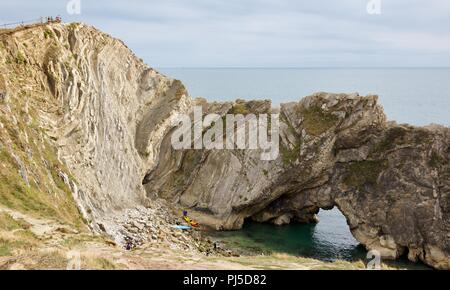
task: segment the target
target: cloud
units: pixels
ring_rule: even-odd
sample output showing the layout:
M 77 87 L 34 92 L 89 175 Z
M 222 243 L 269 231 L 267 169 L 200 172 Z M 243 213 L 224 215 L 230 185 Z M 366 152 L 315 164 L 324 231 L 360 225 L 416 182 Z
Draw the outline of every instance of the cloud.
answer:
M 42 16 L 61 14 L 65 21 L 82 21 L 95 26 L 116 37 L 123 39 L 133 50 L 150 64 L 157 67 L 254 66 L 379 66 L 450 66 L 450 30 L 450 2 L 438 0 L 421 1 L 417 0 L 399 0 L 393 1 L 381 0 L 383 12 L 379 15 L 369 15 L 366 11 L 367 0 L 333 0 L 311 1 L 281 0 L 189 0 L 141 1 L 136 0 L 120 1 L 82 1 L 82 15 L 68 15 L 65 11 L 66 0 L 31 1 L 17 0 L 0 3 L 0 23 L 30 19 Z

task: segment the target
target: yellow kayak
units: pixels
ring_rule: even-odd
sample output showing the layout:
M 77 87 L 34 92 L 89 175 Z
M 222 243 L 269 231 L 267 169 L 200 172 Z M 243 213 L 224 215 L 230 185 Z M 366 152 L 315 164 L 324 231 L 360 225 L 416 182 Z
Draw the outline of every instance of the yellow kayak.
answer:
M 183 217 L 185 221 L 193 227 L 198 227 L 199 225 L 199 223 L 194 220 L 191 219 L 187 216 L 185 216 Z

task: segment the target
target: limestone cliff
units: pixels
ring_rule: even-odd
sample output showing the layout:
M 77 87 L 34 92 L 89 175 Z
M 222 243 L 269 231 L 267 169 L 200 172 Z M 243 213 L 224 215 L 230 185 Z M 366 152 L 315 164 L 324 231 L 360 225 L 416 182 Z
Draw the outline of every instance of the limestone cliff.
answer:
M 121 42 L 85 24 L 66 24 L 34 25 L 13 30 L 0 31 L 0 82 L 1 152 L 9 162 L 3 166 L 13 172 L 18 165 L 24 180 L 17 181 L 22 185 L 25 181 L 24 191 L 36 191 L 37 199 L 55 211 L 60 210 L 60 200 L 48 201 L 45 192 L 55 192 L 50 186 L 56 182 L 62 191 L 71 193 L 81 214 L 91 229 L 97 232 L 105 231 L 122 243 L 124 236 L 131 235 L 127 229 L 117 223 L 117 217 L 123 215 L 123 220 L 129 214 L 124 210 L 145 205 L 157 208 L 163 217 L 170 216 L 159 202 L 148 202 L 141 182 L 147 170 L 153 166 L 158 152 L 161 137 L 168 128 L 170 116 L 175 111 L 180 112 L 189 106 L 190 100 L 181 82 L 166 77 L 150 68 Z M 2 171 L 3 184 L 10 187 L 2 189 L 3 205 L 8 206 L 28 197 L 14 197 L 14 181 L 18 179 Z M 151 216 L 154 223 L 158 222 L 157 217 Z M 76 210 L 70 216 L 77 216 Z M 138 210 L 143 214 L 148 211 Z
M 208 113 L 266 113 L 272 111 L 269 101 L 210 103 L 200 99 L 191 100 L 181 82 L 169 78 L 148 67 L 120 41 L 84 24 L 52 24 L 33 26 L 0 32 L 0 206 L 39 216 L 45 216 L 82 229 L 87 224 L 95 233 L 105 232 L 121 244 L 129 237 L 135 242 L 172 240 L 171 236 L 162 234 L 174 220 L 165 201 L 169 201 L 172 206 L 192 209 L 202 218 L 202 222 L 223 229 L 239 229 L 246 218 L 278 224 L 314 221 L 319 208 L 337 207 L 343 212 L 355 237 L 369 249 L 377 249 L 386 257 L 395 258 L 406 252 L 411 260 L 420 259 L 437 268 L 449 268 L 449 181 L 450 138 L 449 128 L 438 126 L 420 128 L 388 122 L 375 96 L 339 95 L 322 93 L 304 98 L 298 103 L 282 104 L 280 110 L 280 157 L 272 161 L 261 161 L 259 150 L 173 150 L 170 142 L 174 129 L 170 118 L 177 113 L 191 113 L 193 106 L 200 103 Z M 177 236 L 174 243 L 182 248 L 194 244 Z

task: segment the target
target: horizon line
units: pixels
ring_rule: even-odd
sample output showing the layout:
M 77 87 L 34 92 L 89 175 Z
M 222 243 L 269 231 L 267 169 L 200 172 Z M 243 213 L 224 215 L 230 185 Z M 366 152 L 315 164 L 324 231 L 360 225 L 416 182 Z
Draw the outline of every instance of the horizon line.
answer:
M 324 67 L 316 66 L 302 67 L 300 66 L 296 67 L 270 66 L 264 67 L 266 66 L 197 66 L 155 66 L 155 68 L 160 69 L 450 69 L 450 66 L 328 66 L 322 66 Z

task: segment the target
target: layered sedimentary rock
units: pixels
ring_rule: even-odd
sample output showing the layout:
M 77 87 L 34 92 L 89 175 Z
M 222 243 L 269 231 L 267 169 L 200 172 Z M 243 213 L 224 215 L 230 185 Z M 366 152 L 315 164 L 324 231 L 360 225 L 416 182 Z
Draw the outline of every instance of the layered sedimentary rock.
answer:
M 15 125 L 19 134 L 34 137 L 21 145 L 13 140 L 4 140 L 8 154 L 15 154 L 15 147 L 33 148 L 32 142 L 40 146 L 44 139 L 58 152 L 57 173 L 70 187 L 80 211 L 92 229 L 98 232 L 106 231 L 119 241 L 123 241 L 120 233 L 126 230 L 114 222 L 123 210 L 148 204 L 142 181 L 146 171 L 154 165 L 162 135 L 168 128 L 171 113 L 183 111 L 191 102 L 181 82 L 169 78 L 150 68 L 138 58 L 120 41 L 85 24 L 53 24 L 49 25 L 34 25 L 0 33 L 0 53 L 1 67 L 0 86 L 1 116 L 9 126 L 13 118 L 19 118 Z M 21 119 L 21 109 L 26 107 L 26 116 Z M 36 178 L 36 191 L 43 191 Z M 168 216 L 167 211 L 160 209 L 161 216 Z M 36 167 L 44 167 L 39 159 Z M 42 137 L 35 140 L 34 135 Z M 67 166 L 67 171 L 61 168 Z
M 406 253 L 411 260 L 420 259 L 437 268 L 449 268 L 449 246 L 450 138 L 449 127 L 433 126 L 420 128 L 388 122 L 375 96 L 341 95 L 320 93 L 273 110 L 269 101 L 210 103 L 201 99 L 191 100 L 182 83 L 164 76 L 144 64 L 122 42 L 83 24 L 51 24 L 0 32 L 0 148 L 2 188 L 0 205 L 11 207 L 78 220 L 66 193 L 69 188 L 82 215 L 94 231 L 108 233 L 121 243 L 125 236 L 135 235 L 138 240 L 148 234 L 147 229 L 166 229 L 172 221 L 169 210 L 161 198 L 170 202 L 173 206 L 191 210 L 204 223 L 223 229 L 239 229 L 247 218 L 278 224 L 293 222 L 314 222 L 319 209 L 337 207 L 343 212 L 355 237 L 369 249 L 379 250 L 384 257 L 394 258 Z M 171 137 L 176 128 L 171 125 L 171 118 L 178 113 L 192 113 L 193 105 L 202 105 L 204 113 L 263 114 L 280 113 L 280 155 L 273 161 L 261 161 L 261 150 L 173 150 Z M 128 220 L 131 213 L 151 216 L 141 218 L 137 225 Z
M 247 217 L 260 222 L 272 222 L 279 225 L 292 222 L 314 222 L 319 209 L 339 208 L 345 216 L 355 238 L 371 250 L 378 250 L 384 258 L 397 258 L 405 253 L 411 261 L 421 260 L 437 268 L 449 268 L 449 251 L 450 145 L 450 129 L 442 126 L 416 127 L 388 122 L 375 96 L 318 93 L 295 103 L 282 104 L 280 110 L 280 156 L 272 161 L 261 161 L 260 150 L 174 150 L 170 144 L 171 132 L 164 138 L 158 165 L 148 173 L 144 181 L 148 192 L 196 211 L 204 223 L 208 223 L 219 229 L 240 229 Z M 220 114 L 237 112 L 243 114 L 271 112 L 270 103 L 266 102 L 241 102 L 215 104 L 212 111 Z M 211 112 L 210 106 L 206 105 L 205 113 Z

